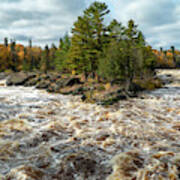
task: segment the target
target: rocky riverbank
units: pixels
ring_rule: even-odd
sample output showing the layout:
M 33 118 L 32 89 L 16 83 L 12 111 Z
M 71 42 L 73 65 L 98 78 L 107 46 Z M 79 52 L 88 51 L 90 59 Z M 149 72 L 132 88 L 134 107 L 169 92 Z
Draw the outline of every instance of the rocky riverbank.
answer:
M 40 73 L 28 73 L 20 72 L 18 73 L 12 73 L 8 75 L 7 82 L 7 86 L 22 86 L 29 87 L 33 86 L 39 89 L 44 89 L 52 93 L 59 93 L 65 95 L 80 95 L 82 100 L 89 103 L 95 103 L 101 105 L 111 105 L 118 102 L 120 100 L 124 100 L 130 97 L 137 97 L 139 92 L 141 92 L 144 90 L 151 90 L 162 87 L 161 80 L 156 77 L 147 79 L 139 80 L 135 80 L 127 90 L 125 82 L 121 81 L 112 83 L 108 83 L 98 82 L 90 77 L 86 80 L 81 76 L 75 76 L 53 73 L 46 73 L 48 74 Z

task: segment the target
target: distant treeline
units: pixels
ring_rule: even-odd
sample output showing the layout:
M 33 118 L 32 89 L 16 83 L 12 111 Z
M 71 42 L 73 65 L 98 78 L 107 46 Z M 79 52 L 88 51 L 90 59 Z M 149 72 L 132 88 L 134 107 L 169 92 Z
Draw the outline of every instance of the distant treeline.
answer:
M 115 19 L 111 21 L 107 26 L 104 19 L 110 11 L 105 3 L 98 2 L 94 2 L 90 7 L 84 10 L 83 15 L 78 17 L 72 28 L 72 37 L 69 37 L 67 33 L 63 38 L 60 39 L 59 47 L 57 47 L 53 44 L 50 48 L 47 44 L 44 49 L 32 46 L 32 42 L 30 39 L 28 47 L 18 44 L 13 39 L 10 43 L 6 37 L 4 40 L 4 44 L 0 46 L 0 71 L 41 71 L 45 72 L 50 71 L 56 71 L 64 73 L 84 74 L 87 78 L 90 74 L 93 78 L 97 77 L 106 80 L 111 81 L 115 79 L 123 79 L 132 82 L 134 78 L 144 78 L 153 74 L 154 68 L 161 65 L 161 56 L 163 60 L 170 55 L 168 50 L 165 54 L 165 52 L 160 52 L 152 50 L 151 46 L 148 46 L 143 35 L 143 34 L 133 20 L 130 19 L 126 27 Z M 173 63 L 176 51 L 172 49 Z
M 176 51 L 174 46 L 171 46 L 171 48 L 167 50 L 164 50 L 161 46 L 159 52 L 158 50 L 154 50 L 152 51 L 156 54 L 157 58 L 157 63 L 156 67 L 159 68 L 179 68 L 180 66 L 180 51 L 177 50 Z

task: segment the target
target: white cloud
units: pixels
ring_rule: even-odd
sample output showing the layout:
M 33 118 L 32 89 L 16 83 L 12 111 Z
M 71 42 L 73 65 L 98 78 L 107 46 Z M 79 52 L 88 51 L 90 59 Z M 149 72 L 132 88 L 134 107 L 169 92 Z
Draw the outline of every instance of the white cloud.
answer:
M 15 37 L 19 40 L 24 43 L 28 38 L 32 38 L 35 43 L 38 44 L 52 43 L 56 41 L 68 31 L 70 32 L 73 23 L 82 12 L 93 0 L 0 0 L 1 5 L 0 8 L 0 28 L 1 40 L 6 36 L 11 37 Z M 99 0 L 107 3 L 111 11 L 111 17 L 117 19 L 125 24 L 126 24 L 129 19 L 134 19 L 137 24 L 139 24 L 139 28 L 143 31 L 148 42 L 155 47 L 163 46 L 168 47 L 172 45 L 177 45 L 180 49 L 180 44 L 178 38 L 180 35 L 180 2 L 176 0 L 158 0 L 154 1 L 146 0 Z
M 121 0 L 110 0 L 113 4 L 114 10 L 114 15 L 117 19 L 125 24 L 126 24 L 129 19 L 134 19 L 135 21 L 139 26 L 139 27 L 143 32 L 149 44 L 153 45 L 153 47 L 158 48 L 160 47 L 158 46 L 164 46 L 167 48 L 172 45 L 177 45 L 180 49 L 179 43 L 177 38 L 178 38 L 180 34 L 178 30 L 180 27 L 180 2 L 171 1 L 167 0 L 158 0 L 154 1 L 142 0 L 129 0 L 125 1 Z M 175 38 L 174 39 L 174 34 L 179 35 Z

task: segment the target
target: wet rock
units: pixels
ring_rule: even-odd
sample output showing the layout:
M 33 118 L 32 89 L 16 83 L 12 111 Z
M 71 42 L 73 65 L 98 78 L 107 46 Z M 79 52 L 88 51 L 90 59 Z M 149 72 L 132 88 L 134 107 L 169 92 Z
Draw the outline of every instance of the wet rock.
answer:
M 48 80 L 41 80 L 36 86 L 37 89 L 47 89 L 49 87 L 50 83 L 50 81 Z
M 73 95 L 81 94 L 83 90 L 83 88 L 79 87 L 74 87 L 75 85 L 79 86 L 81 83 L 79 78 L 60 78 L 62 79 L 57 79 L 55 83 L 50 83 L 47 89 L 48 92 L 57 92 L 64 94 L 75 94 Z M 70 87 L 72 87 L 72 89 L 67 89 Z M 61 88 L 63 90 L 60 92 Z
M 82 94 L 90 89 L 87 87 L 81 87 L 83 86 L 76 88 L 72 93 L 72 95 L 84 95 Z
M 59 92 L 61 87 L 61 86 L 56 83 L 52 83 L 48 86 L 47 91 L 50 92 L 55 92 L 53 93 L 58 92 Z
M 40 78 L 38 77 L 34 78 L 33 78 L 25 82 L 24 86 L 28 87 L 31 86 L 35 86 L 40 80 Z
M 40 76 L 40 80 L 46 80 L 50 79 L 50 75 L 48 74 L 40 74 L 39 78 Z
M 131 98 L 135 98 L 138 97 L 138 93 L 135 91 L 128 91 L 127 90 L 126 95 Z
M 53 84 L 54 83 L 59 79 L 61 78 L 61 75 L 59 74 L 50 74 L 49 77 L 50 75 L 50 80 Z
M 65 84 L 68 79 L 66 78 L 61 78 L 63 79 L 59 79 L 56 81 L 56 85 L 60 88 L 62 88 L 66 86 Z
M 143 88 L 139 85 L 135 83 L 131 83 L 129 87 L 128 91 L 133 92 L 139 92 L 145 90 L 144 88 Z
M 86 95 L 84 93 L 81 97 L 81 100 L 84 101 L 87 99 Z
M 24 85 L 26 81 L 28 81 L 30 79 L 35 77 L 36 75 L 33 73 L 28 73 L 21 72 L 17 73 L 14 73 L 10 75 L 9 76 L 7 79 L 6 84 L 9 86 L 14 85 L 18 86 L 19 85 Z
M 85 87 L 84 87 L 81 85 L 75 85 L 71 87 L 66 87 L 61 89 L 60 92 L 62 94 L 66 95 L 70 94 L 75 95 L 81 95 L 89 89 Z
M 164 74 L 166 75 L 162 74 L 164 75 L 158 75 L 158 76 L 161 80 L 163 84 L 168 84 L 172 83 L 174 79 L 172 75 L 170 74 Z
M 121 100 L 126 100 L 127 98 L 127 94 L 126 96 L 125 92 L 121 91 L 116 91 L 118 92 L 112 92 L 106 95 L 105 96 L 102 100 L 97 100 L 97 103 L 100 105 L 112 105 L 116 103 Z
M 65 81 L 64 86 L 72 86 L 76 84 L 81 84 L 81 82 L 79 78 L 74 77 L 72 78 L 66 80 L 68 81 Z
M 79 78 L 73 77 L 71 78 L 63 78 L 56 81 L 56 84 L 60 87 L 73 86 L 74 85 L 81 84 L 81 82 Z

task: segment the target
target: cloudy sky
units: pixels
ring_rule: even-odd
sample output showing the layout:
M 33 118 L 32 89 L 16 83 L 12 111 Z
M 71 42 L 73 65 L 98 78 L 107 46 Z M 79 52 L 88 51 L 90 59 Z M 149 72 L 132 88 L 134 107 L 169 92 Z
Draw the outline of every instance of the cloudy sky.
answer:
M 0 41 L 3 42 L 3 37 L 13 38 L 26 45 L 29 38 L 32 39 L 34 44 L 43 46 L 46 44 L 57 43 L 59 38 L 63 36 L 66 32 L 70 32 L 72 26 L 78 15 L 82 14 L 82 11 L 94 0 L 0 0 Z M 125 25 L 130 18 L 135 20 L 139 27 L 143 32 L 146 38 L 147 42 L 155 48 L 159 48 L 161 46 L 166 48 L 172 45 L 174 45 L 180 49 L 180 0 L 158 0 L 154 1 L 150 0 L 101 0 L 108 4 L 111 14 L 107 19 L 116 18 Z

